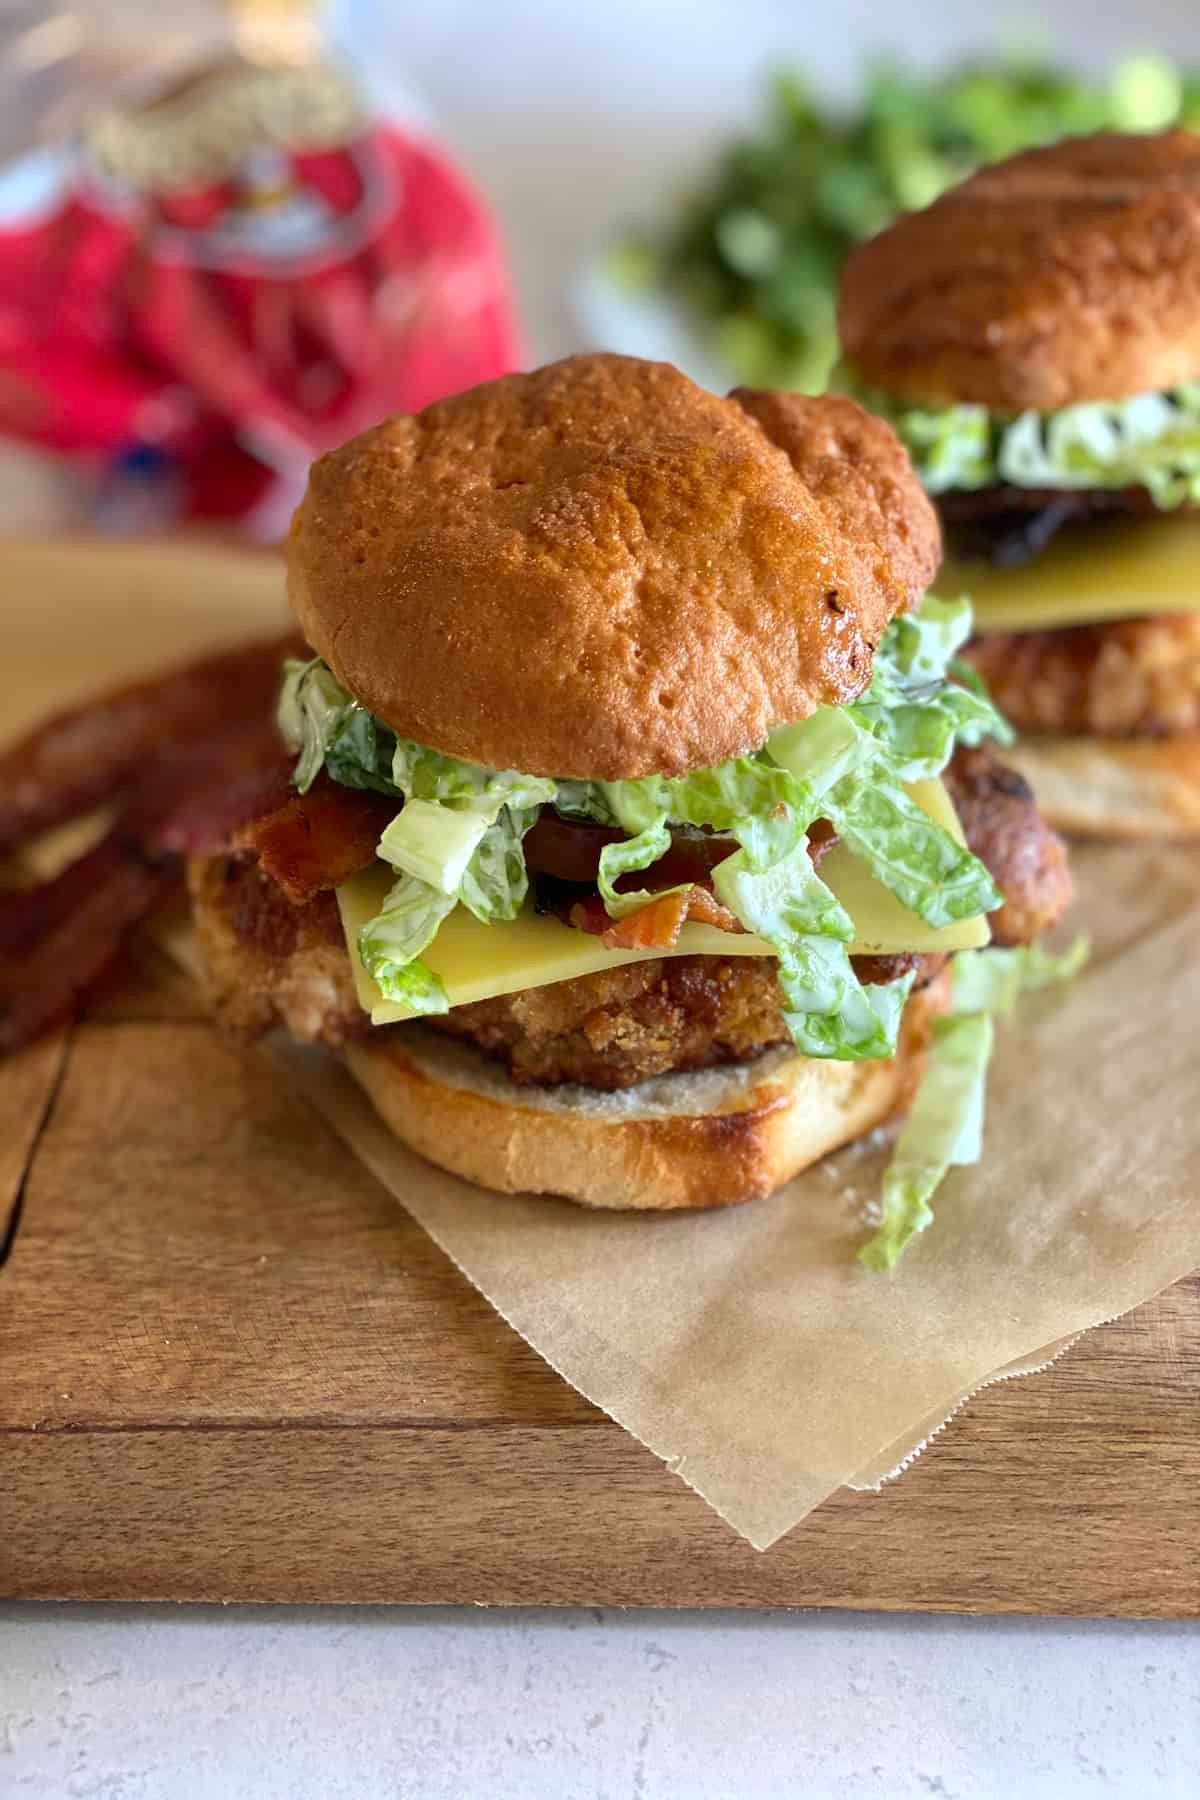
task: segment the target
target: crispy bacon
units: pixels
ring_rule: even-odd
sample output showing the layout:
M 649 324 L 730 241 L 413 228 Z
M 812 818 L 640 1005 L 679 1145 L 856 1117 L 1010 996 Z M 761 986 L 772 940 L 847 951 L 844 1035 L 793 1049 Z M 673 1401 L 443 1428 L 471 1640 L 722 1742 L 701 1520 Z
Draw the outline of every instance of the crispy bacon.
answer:
M 577 929 L 599 936 L 606 947 L 614 949 L 669 949 L 676 945 L 683 924 L 690 918 L 735 933 L 741 929 L 734 915 L 716 900 L 713 894 L 704 886 L 694 885 L 678 892 L 666 894 L 619 920 L 609 918 L 599 893 L 571 906 L 567 921 Z
M 127 935 L 176 884 L 180 868 L 171 843 L 171 821 L 177 809 L 196 805 L 201 796 L 220 790 L 221 783 L 249 781 L 279 762 L 278 740 L 268 713 L 196 742 L 172 746 L 143 768 L 136 782 L 125 785 L 123 808 L 103 840 L 49 882 L 0 891 L 0 1055 L 7 1054 L 71 1017 L 82 997 L 106 969 Z
M 84 994 L 104 972 L 129 932 L 172 887 L 178 872 L 173 860 L 141 857 L 109 837 L 45 888 L 9 892 L 3 898 L 4 949 L 0 957 L 0 1055 L 10 1053 L 70 1018 Z
M 232 847 L 256 853 L 260 868 L 276 882 L 293 904 L 301 905 L 318 892 L 334 887 L 373 863 L 379 837 L 400 806 L 396 798 L 373 792 L 342 787 L 321 776 L 305 795 L 292 794 L 279 808 L 253 820 L 232 835 Z
M 31 838 L 116 796 L 154 760 L 167 751 L 247 721 L 270 719 L 284 656 L 301 650 L 300 640 L 292 634 L 218 654 L 166 675 L 134 684 L 49 719 L 0 757 L 0 856 Z
M 690 890 L 687 919 L 719 929 L 736 933 L 743 929 L 734 914 L 717 900 L 712 892 L 704 886 L 696 885 Z
M 261 768 L 250 770 L 175 807 L 159 834 L 162 846 L 182 854 L 215 855 L 227 847 L 237 831 L 285 806 L 295 795 L 292 778 L 295 756 L 278 746 L 274 756 Z

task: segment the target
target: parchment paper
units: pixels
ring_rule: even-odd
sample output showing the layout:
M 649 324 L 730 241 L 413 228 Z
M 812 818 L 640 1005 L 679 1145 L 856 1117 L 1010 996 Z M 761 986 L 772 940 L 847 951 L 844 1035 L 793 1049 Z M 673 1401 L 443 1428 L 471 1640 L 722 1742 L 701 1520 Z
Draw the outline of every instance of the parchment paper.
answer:
M 879 1146 L 842 1152 L 770 1199 L 730 1211 L 687 1217 L 604 1216 L 543 1199 L 493 1196 L 426 1167 L 396 1145 L 350 1080 L 320 1057 L 282 1053 L 304 1092 L 499 1311 L 565 1378 L 642 1440 L 756 1547 L 766 1548 L 841 1484 L 873 1484 L 895 1469 L 976 1388 L 1010 1364 L 1044 1365 L 1071 1336 L 1136 1304 L 1200 1263 L 1200 1092 L 1195 1021 L 1200 1014 L 1200 920 L 1190 853 L 1131 857 L 1154 875 L 1135 896 L 1107 873 L 1124 852 L 1085 857 L 1083 898 L 1100 942 L 1090 970 L 1065 994 L 1032 998 L 1003 1033 L 993 1067 L 984 1164 L 948 1179 L 936 1203 L 936 1222 L 889 1278 L 867 1275 L 853 1259 L 885 1151 Z
M 892 1472 L 983 1382 L 1046 1363 L 1076 1334 L 1137 1304 L 1200 1262 L 1200 849 L 1135 847 L 1093 849 L 1077 858 L 1078 902 L 1072 924 L 1086 923 L 1095 944 L 1090 969 L 1067 990 L 1029 998 L 1001 1033 L 990 1085 L 984 1164 L 950 1177 L 936 1201 L 937 1220 L 890 1278 L 867 1275 L 853 1259 L 887 1148 L 877 1143 L 841 1152 L 774 1197 L 729 1212 L 658 1218 L 595 1215 L 557 1201 L 492 1195 L 434 1170 L 397 1146 L 341 1067 L 321 1053 L 290 1046 L 276 1052 L 312 1102 L 500 1312 L 573 1385 L 643 1441 L 754 1545 L 765 1549 L 840 1484 L 872 1485 Z M 4 580 L 8 682 L 43 677 L 55 634 L 88 597 L 67 582 L 33 605 Z M 148 608 L 157 652 L 169 593 L 143 583 L 123 613 L 129 634 L 118 651 L 123 674 Z M 110 679 L 98 645 L 95 678 Z

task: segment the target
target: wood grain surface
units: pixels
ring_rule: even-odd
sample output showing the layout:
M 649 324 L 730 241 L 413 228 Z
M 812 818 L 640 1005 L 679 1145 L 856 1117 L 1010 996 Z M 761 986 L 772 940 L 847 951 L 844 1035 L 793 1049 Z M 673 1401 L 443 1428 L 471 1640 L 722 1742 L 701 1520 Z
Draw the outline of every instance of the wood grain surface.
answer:
M 219 1041 L 188 982 L 148 950 L 129 962 L 72 1032 L 6 1066 L 0 1081 L 0 1242 L 17 1214 L 0 1280 L 0 1593 L 18 1596 L 145 1599 L 803 1606 L 1180 1616 L 1200 1611 L 1200 1284 L 1192 1280 L 1084 1340 L 1050 1372 L 979 1395 L 900 1481 L 878 1494 L 839 1493 L 765 1556 L 752 1551 L 646 1450 L 568 1388 L 512 1333 L 264 1060 Z

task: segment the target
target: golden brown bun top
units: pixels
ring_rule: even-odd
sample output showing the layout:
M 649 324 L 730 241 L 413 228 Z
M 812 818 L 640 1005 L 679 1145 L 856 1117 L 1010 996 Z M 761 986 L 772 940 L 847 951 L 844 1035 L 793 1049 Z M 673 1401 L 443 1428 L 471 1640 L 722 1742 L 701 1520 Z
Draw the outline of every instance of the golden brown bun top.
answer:
M 917 405 L 977 402 L 999 412 L 1050 411 L 1071 404 L 1164 389 L 1200 377 L 1200 135 L 1178 129 L 1155 137 L 1101 134 L 1028 151 L 980 171 L 922 211 L 903 217 L 850 256 L 841 281 L 839 324 L 845 356 L 863 379 Z
M 917 603 L 941 556 L 937 521 L 891 429 L 848 400 L 743 392 L 721 400 L 669 366 L 611 355 L 587 355 L 495 381 L 372 429 L 316 463 L 289 537 L 289 593 L 307 639 L 363 704 L 404 736 L 485 765 L 547 775 L 617 779 L 702 768 L 760 747 L 773 727 L 854 698 L 869 681 L 873 650 L 892 615 Z

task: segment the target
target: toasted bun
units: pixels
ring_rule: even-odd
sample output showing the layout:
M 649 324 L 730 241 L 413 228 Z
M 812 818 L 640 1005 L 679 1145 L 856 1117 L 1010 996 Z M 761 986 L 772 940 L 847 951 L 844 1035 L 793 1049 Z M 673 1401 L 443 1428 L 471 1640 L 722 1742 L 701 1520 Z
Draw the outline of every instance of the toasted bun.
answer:
M 1102 134 L 1031 150 L 982 170 L 922 211 L 904 217 L 852 254 L 843 273 L 838 320 L 845 354 L 859 376 L 903 400 L 918 404 L 979 403 L 998 412 L 1049 411 L 1077 402 L 1114 399 L 1194 380 L 1200 375 L 1200 136 L 1180 129 L 1155 137 Z
M 315 463 L 288 542 L 290 597 L 307 638 L 361 702 L 404 736 L 482 764 L 546 775 L 611 779 L 682 773 L 758 748 L 774 726 L 855 697 L 869 681 L 873 650 L 890 618 L 919 599 L 941 556 L 937 520 L 891 430 L 847 400 L 747 394 L 720 400 L 668 365 L 592 354 L 486 384 L 408 417 L 394 417 Z
M 400 1140 L 436 1165 L 494 1191 L 555 1194 L 592 1207 L 655 1210 L 702 1208 L 739 1203 L 768 1194 L 828 1153 L 864 1135 L 908 1105 L 924 1064 L 931 1020 L 949 1004 L 951 973 L 947 970 L 908 1002 L 897 1055 L 892 1060 L 841 1064 L 774 1051 L 747 1065 L 658 1078 L 616 1095 L 574 1087 L 544 1090 L 519 1087 L 475 1049 L 416 1026 L 381 1032 L 347 1049 L 348 1063 L 382 1117 Z
M 1108 739 L 1097 737 L 1023 737 L 1003 756 L 1030 781 L 1043 816 L 1059 829 L 1082 836 L 1133 839 L 1187 838 L 1200 836 L 1200 732 L 1160 738 Z

